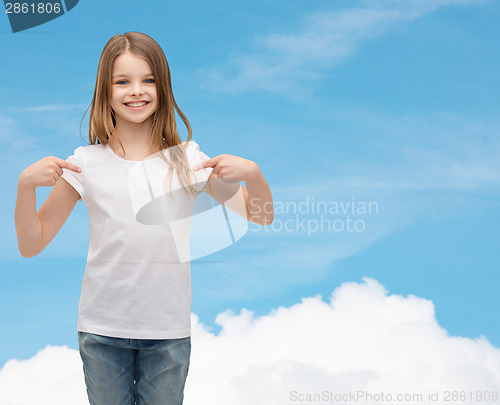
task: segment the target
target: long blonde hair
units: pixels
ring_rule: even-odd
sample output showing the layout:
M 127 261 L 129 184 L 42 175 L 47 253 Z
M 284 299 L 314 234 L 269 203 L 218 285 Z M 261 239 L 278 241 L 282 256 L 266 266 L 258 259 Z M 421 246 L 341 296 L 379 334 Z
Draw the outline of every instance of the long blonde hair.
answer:
M 138 32 L 126 32 L 128 33 L 114 35 L 106 44 L 100 56 L 93 99 L 90 107 L 89 124 L 89 138 L 90 144 L 106 144 L 110 138 L 116 139 L 125 154 L 125 150 L 118 136 L 114 131 L 116 123 L 113 110 L 111 106 L 112 78 L 113 63 L 118 56 L 125 52 L 129 51 L 149 62 L 155 79 L 158 103 L 156 111 L 153 116 L 153 122 L 151 132 L 151 146 L 154 153 L 159 152 L 169 148 L 170 156 L 168 160 L 163 152 L 158 154 L 170 168 L 165 183 L 170 177 L 170 188 L 172 180 L 173 169 L 177 169 L 180 183 L 188 193 L 196 195 L 202 192 L 193 188 L 187 156 L 177 129 L 175 117 L 176 110 L 187 128 L 188 134 L 187 142 L 191 141 L 192 131 L 188 120 L 176 103 L 173 93 L 169 66 L 163 50 L 155 40 L 146 34 Z

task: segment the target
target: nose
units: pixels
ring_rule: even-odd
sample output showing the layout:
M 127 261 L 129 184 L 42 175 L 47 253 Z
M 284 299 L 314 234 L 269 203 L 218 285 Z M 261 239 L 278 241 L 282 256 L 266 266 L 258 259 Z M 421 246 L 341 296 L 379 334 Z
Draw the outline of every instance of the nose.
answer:
M 130 95 L 133 96 L 139 96 L 143 94 L 144 94 L 144 90 L 142 88 L 141 83 L 136 83 L 130 87 Z

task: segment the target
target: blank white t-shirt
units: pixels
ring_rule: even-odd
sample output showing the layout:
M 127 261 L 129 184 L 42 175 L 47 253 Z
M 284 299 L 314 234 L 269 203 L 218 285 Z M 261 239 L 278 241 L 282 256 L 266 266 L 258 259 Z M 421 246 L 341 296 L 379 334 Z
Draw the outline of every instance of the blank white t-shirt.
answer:
M 190 227 L 186 225 L 185 218 L 189 219 L 196 197 L 183 191 L 175 170 L 172 179 L 173 200 L 164 193 L 164 183 L 168 167 L 159 156 L 142 161 L 125 160 L 116 155 L 106 143 L 80 147 L 66 160 L 82 168 L 81 174 L 63 168 L 62 178 L 74 187 L 88 208 L 90 227 L 89 248 L 79 305 L 78 331 L 123 338 L 138 339 L 170 339 L 190 336 L 191 288 L 190 261 L 180 260 L 189 254 Z M 190 168 L 210 158 L 200 150 L 195 141 L 183 142 L 188 157 Z M 201 190 L 207 181 L 212 169 L 208 168 L 195 172 L 191 182 L 197 190 Z M 181 226 L 171 226 L 177 219 L 184 219 Z M 167 150 L 163 151 L 167 156 L 171 153 Z

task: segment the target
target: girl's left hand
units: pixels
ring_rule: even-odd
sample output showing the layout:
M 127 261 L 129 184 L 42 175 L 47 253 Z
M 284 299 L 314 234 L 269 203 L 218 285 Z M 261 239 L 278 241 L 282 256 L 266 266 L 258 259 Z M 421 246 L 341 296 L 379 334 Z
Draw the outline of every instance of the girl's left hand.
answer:
M 226 154 L 221 154 L 194 166 L 192 170 L 197 171 L 209 167 L 213 168 L 212 173 L 218 177 L 219 179 L 238 182 L 247 180 L 258 168 L 255 162 L 237 156 Z

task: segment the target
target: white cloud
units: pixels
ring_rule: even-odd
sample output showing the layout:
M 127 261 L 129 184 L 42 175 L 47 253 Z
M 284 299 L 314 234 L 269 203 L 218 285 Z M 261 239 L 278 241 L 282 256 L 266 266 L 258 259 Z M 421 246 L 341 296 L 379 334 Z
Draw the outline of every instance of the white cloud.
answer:
M 457 5 L 476 5 L 484 2 L 484 0 L 370 0 L 362 2 L 362 6 L 339 10 L 312 13 L 304 17 L 295 32 L 283 33 L 273 33 L 255 36 L 255 50 L 234 56 L 224 65 L 211 68 L 204 68 L 199 74 L 211 89 L 219 91 L 235 92 L 251 90 L 262 90 L 280 93 L 287 93 L 290 97 L 298 99 L 307 91 L 301 84 L 322 79 L 327 75 L 329 70 L 345 60 L 365 42 L 383 35 L 397 24 L 413 20 L 433 12 L 442 6 Z
M 389 295 L 382 285 L 372 279 L 364 279 L 363 283 L 344 283 L 334 291 L 328 303 L 317 297 L 310 297 L 289 308 L 280 307 L 266 316 L 256 317 L 246 310 L 238 315 L 228 312 L 220 313 L 215 321 L 222 327 L 219 335 L 212 334 L 193 316 L 193 348 L 185 404 L 224 405 L 277 405 L 307 402 L 291 401 L 299 395 L 324 393 L 336 395 L 359 391 L 373 395 L 422 394 L 424 399 L 418 403 L 430 403 L 427 398 L 429 392 L 439 392 L 440 400 L 431 403 L 444 405 L 445 390 L 456 390 L 473 393 L 500 391 L 500 350 L 494 347 L 483 337 L 473 339 L 451 336 L 437 323 L 432 302 L 415 296 Z M 0 372 L 0 403 L 7 405 L 84 404 L 84 388 L 79 357 L 76 351 L 65 348 L 47 347 L 30 360 L 8 362 Z
M 0 404 L 5 405 L 50 405 L 68 404 L 77 405 L 88 404 L 86 393 L 83 381 L 83 373 L 79 353 L 75 350 L 64 347 L 47 346 L 31 359 L 22 361 L 14 360 L 8 361 L 0 371 Z
M 320 392 L 324 390 L 341 393 L 351 390 L 367 390 L 371 392 L 422 393 L 438 389 L 491 390 L 500 388 L 500 351 L 492 346 L 483 338 L 474 340 L 449 336 L 436 322 L 432 302 L 412 296 L 407 297 L 388 295 L 384 288 L 374 280 L 366 279 L 364 284 L 345 283 L 334 292 L 330 303 L 325 303 L 319 297 L 304 299 L 301 303 L 289 308 L 280 308 L 267 316 L 256 318 L 247 312 L 237 315 L 223 313 L 216 319 L 223 329 L 219 336 L 214 336 L 197 327 L 198 340 L 193 357 L 193 370 L 190 377 L 192 403 L 198 403 L 202 396 L 214 399 L 204 404 L 288 404 L 290 391 L 307 392 Z M 212 378 L 205 379 L 209 371 Z M 213 364 L 217 366 L 208 371 Z

